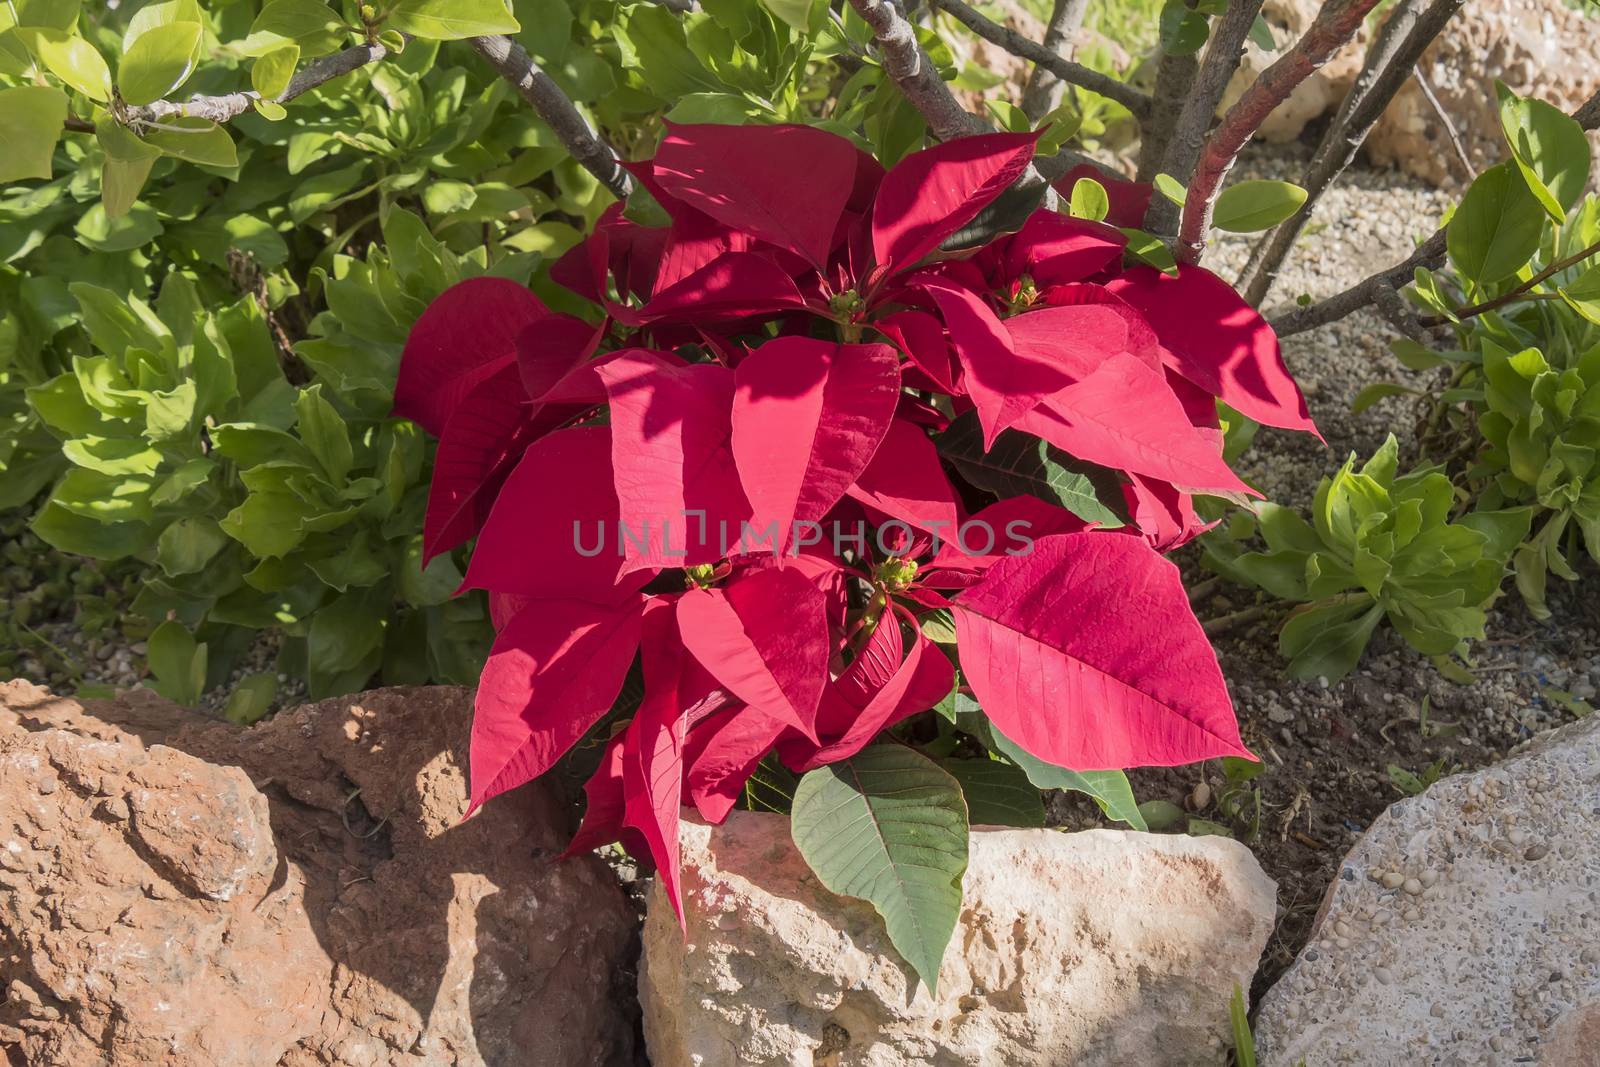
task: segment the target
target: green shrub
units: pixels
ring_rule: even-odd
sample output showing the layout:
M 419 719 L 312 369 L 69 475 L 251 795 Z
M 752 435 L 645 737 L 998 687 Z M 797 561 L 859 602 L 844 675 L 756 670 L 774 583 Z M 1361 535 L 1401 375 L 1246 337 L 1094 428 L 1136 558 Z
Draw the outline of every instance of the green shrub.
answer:
M 1253 521 L 1231 524 L 1229 532 L 1207 537 L 1207 560 L 1223 574 L 1299 605 L 1280 631 L 1279 646 L 1294 677 L 1338 679 L 1353 670 L 1379 623 L 1386 619 L 1411 646 L 1426 655 L 1438 657 L 1462 650 L 1467 640 L 1482 637 L 1487 608 L 1499 593 L 1511 552 L 1528 535 L 1528 508 L 1473 512 L 1450 521 L 1459 501 L 1448 477 L 1433 467 L 1397 476 L 1398 446 L 1393 436 L 1358 470 L 1353 454 L 1335 475 L 1320 482 L 1308 521 L 1292 509 L 1268 503 L 1256 506 Z M 1266 551 L 1239 551 L 1244 539 L 1258 531 Z

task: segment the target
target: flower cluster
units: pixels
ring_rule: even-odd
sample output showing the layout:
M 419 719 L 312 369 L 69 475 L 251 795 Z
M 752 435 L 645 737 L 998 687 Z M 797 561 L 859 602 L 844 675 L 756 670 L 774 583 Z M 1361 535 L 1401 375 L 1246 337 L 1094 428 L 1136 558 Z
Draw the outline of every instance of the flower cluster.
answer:
M 1163 552 L 1203 530 L 1191 495 L 1243 496 L 1252 492 L 1223 462 L 1216 400 L 1263 424 L 1315 432 L 1269 328 L 1224 282 L 1204 270 L 1124 269 L 1125 234 L 1109 225 L 1039 209 L 1015 231 L 959 251 L 983 213 L 1029 166 L 1033 135 L 981 135 L 916 152 L 888 171 L 845 139 L 808 126 L 671 126 L 653 159 L 630 167 L 669 225 L 643 226 L 615 204 L 551 275 L 599 309 L 589 320 L 552 312 L 520 285 L 484 277 L 451 288 L 420 319 L 405 350 L 394 408 L 441 437 L 425 532 L 430 556 L 477 536 L 465 586 L 489 590 L 498 633 L 477 697 L 470 770 L 474 805 L 545 772 L 612 710 L 637 664 L 644 696 L 609 737 L 573 850 L 619 840 L 654 861 L 676 904 L 678 810 L 685 803 L 717 822 L 734 806 L 759 762 L 773 754 L 796 772 L 852 756 L 889 728 L 966 686 L 997 729 L 1040 760 L 1081 771 L 1245 755 L 1219 665 Z M 1018 454 L 1017 442 L 1057 455 L 1112 487 L 1085 521 L 1064 497 L 1005 494 L 969 473 Z M 957 464 L 941 451 L 958 430 L 979 443 Z M 923 632 L 934 613 L 955 644 Z M 837 528 L 872 532 L 842 539 L 812 535 Z M 998 537 L 959 536 L 972 523 Z

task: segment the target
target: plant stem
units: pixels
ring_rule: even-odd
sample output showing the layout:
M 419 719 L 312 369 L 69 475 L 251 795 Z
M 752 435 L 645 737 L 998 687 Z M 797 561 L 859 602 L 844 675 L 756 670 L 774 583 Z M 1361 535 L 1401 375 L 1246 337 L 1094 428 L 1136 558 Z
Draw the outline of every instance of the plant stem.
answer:
M 1045 50 L 1066 60 L 1071 60 L 1075 51 L 1074 38 L 1081 27 L 1088 7 L 1088 0 L 1055 0 L 1051 16 L 1047 24 L 1042 43 Z M 1024 88 L 1020 106 L 1030 121 L 1036 123 L 1058 107 L 1066 81 L 1058 76 L 1048 64 L 1036 63 Z
M 1600 240 L 1580 251 L 1554 262 L 1512 290 L 1495 298 L 1459 309 L 1454 313 L 1457 321 L 1492 311 L 1521 299 L 1536 299 L 1555 294 L 1534 294 L 1531 290 L 1555 275 L 1600 254 Z M 1441 316 L 1430 316 L 1421 320 L 1422 325 L 1430 327 L 1445 324 L 1451 320 Z

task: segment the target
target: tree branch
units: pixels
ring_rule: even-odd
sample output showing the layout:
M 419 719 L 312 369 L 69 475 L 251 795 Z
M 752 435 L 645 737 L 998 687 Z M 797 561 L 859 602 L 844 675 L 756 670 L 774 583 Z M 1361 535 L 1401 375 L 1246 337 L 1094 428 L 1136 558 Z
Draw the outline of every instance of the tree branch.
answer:
M 1464 180 L 1470 183 L 1475 175 L 1473 165 L 1453 122 L 1443 107 L 1423 69 L 1419 65 L 1413 72 L 1414 79 L 1425 100 L 1441 124 L 1453 149 L 1456 159 L 1461 163 Z
M 1415 269 L 1420 266 L 1431 269 L 1443 262 L 1447 248 L 1447 230 L 1442 226 L 1401 263 L 1372 275 L 1341 292 L 1316 304 L 1295 309 L 1271 321 L 1272 327 L 1280 337 L 1293 335 L 1340 319 L 1373 302 L 1381 285 L 1389 285 L 1398 288 L 1413 280 Z M 1572 115 L 1586 131 L 1600 128 L 1600 90 Z
M 1264 71 L 1225 115 L 1219 127 L 1206 142 L 1189 189 L 1183 212 L 1175 255 L 1180 262 L 1195 264 L 1202 253 L 1215 201 L 1223 181 L 1243 147 L 1269 115 L 1292 91 L 1352 37 L 1378 0 L 1332 0 L 1321 9 L 1309 29 L 1291 49 Z
M 112 113 L 122 123 L 137 131 L 140 127 L 174 117 L 196 117 L 223 124 L 253 108 L 262 97 L 254 90 L 216 96 L 196 96 L 181 102 L 159 100 L 143 105 L 115 105 Z M 311 62 L 294 75 L 285 91 L 269 102 L 285 103 L 326 83 L 383 59 L 388 53 L 382 44 L 374 42 L 356 46 Z
M 1474 317 L 1513 303 L 1550 278 L 1600 254 L 1600 242 L 1596 242 L 1576 253 L 1553 262 L 1513 289 L 1492 299 L 1458 309 L 1455 313 L 1456 320 Z M 1430 316 L 1421 320 L 1421 325 L 1428 327 L 1447 324 L 1450 320 L 1442 316 Z
M 512 83 L 524 100 L 534 108 L 573 157 L 621 200 L 626 198 L 632 189 L 632 181 L 613 150 L 590 125 L 572 101 L 519 44 L 504 36 L 481 36 L 470 39 L 470 44 L 500 75 Z
M 1246 39 L 1262 7 L 1262 0 L 1230 0 L 1226 10 L 1213 31 L 1197 76 L 1182 104 L 1182 109 L 1161 158 L 1159 170 L 1183 181 L 1194 171 L 1208 130 L 1227 86 L 1240 64 Z
M 1055 52 L 982 15 L 960 0 L 930 0 L 933 6 L 944 10 L 982 38 L 1014 55 L 1031 61 L 1048 70 L 1062 80 L 1121 103 L 1139 120 L 1148 115 L 1152 99 L 1126 83 L 1064 58 Z
M 1074 52 L 1074 37 L 1082 25 L 1088 6 L 1088 0 L 1056 0 L 1042 40 L 1044 50 L 1070 61 Z M 1065 82 L 1046 65 L 1035 63 L 1024 89 L 1020 106 L 1030 121 L 1036 123 L 1059 106 Z
M 1249 303 L 1260 306 L 1282 265 L 1310 219 L 1317 203 L 1354 159 L 1361 145 L 1404 83 L 1420 57 L 1462 5 L 1463 0 L 1430 0 L 1401 0 L 1383 24 L 1368 51 L 1362 68 L 1300 181 L 1309 195 L 1299 211 L 1256 245 L 1236 284 Z
M 1153 105 L 1149 119 L 1141 130 L 1142 139 L 1136 181 L 1150 182 L 1160 170 L 1160 164 L 1177 125 L 1185 101 L 1198 76 L 1199 62 L 1195 55 L 1173 55 L 1163 51 L 1156 68 Z M 1165 197 L 1153 197 L 1144 225 L 1153 232 L 1171 233 L 1176 230 L 1176 213 L 1163 210 L 1162 203 L 1171 204 Z
M 988 124 L 962 107 L 956 100 L 917 40 L 914 28 L 890 0 L 848 0 L 872 30 L 884 68 L 910 102 L 923 117 L 931 131 L 942 141 L 988 132 Z

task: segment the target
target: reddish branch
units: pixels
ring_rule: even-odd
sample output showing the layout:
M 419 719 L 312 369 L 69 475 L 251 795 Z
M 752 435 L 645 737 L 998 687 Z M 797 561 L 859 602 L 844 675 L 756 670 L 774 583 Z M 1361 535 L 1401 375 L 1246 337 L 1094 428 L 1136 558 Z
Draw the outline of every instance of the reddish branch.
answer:
M 1262 73 L 1225 115 L 1221 123 L 1207 141 L 1190 186 L 1181 222 L 1175 256 L 1181 262 L 1196 263 L 1202 252 L 1216 197 L 1239 153 L 1269 115 L 1298 86 L 1354 35 L 1378 0 L 1334 0 L 1322 8 L 1310 28 L 1292 48 Z

